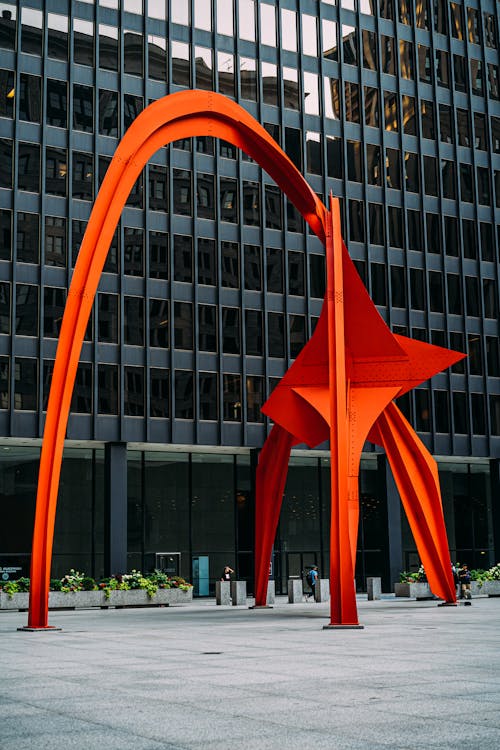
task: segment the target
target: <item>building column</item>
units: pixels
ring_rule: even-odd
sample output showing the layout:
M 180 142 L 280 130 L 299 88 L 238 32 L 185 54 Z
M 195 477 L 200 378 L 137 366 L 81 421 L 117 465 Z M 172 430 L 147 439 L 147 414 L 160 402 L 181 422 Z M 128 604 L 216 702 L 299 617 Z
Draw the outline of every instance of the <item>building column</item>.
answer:
M 390 586 L 392 591 L 394 583 L 399 581 L 399 576 L 403 569 L 403 556 L 401 522 L 401 501 L 391 469 L 385 454 L 377 456 L 378 471 L 381 484 L 385 489 L 387 501 L 388 537 Z
M 500 459 L 491 459 L 490 463 L 491 498 L 493 543 L 493 558 L 494 562 L 500 559 Z
M 105 448 L 105 529 L 104 552 L 104 571 L 106 576 L 127 573 L 127 443 L 106 443 Z

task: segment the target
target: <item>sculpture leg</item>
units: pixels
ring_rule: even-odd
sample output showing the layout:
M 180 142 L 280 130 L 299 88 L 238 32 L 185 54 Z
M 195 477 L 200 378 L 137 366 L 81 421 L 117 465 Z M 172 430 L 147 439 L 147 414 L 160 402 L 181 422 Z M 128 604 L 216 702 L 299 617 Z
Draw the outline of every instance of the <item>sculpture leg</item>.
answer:
M 281 508 L 291 448 L 294 441 L 293 436 L 275 423 L 260 453 L 256 476 L 255 561 L 255 597 L 257 606 L 265 606 L 267 599 L 267 590 L 270 560 Z
M 395 404 L 391 403 L 376 422 L 381 443 L 386 452 L 417 547 L 431 590 L 442 599 L 451 603 L 456 601 L 456 593 L 453 581 L 447 537 L 443 514 L 438 475 L 436 463 Z

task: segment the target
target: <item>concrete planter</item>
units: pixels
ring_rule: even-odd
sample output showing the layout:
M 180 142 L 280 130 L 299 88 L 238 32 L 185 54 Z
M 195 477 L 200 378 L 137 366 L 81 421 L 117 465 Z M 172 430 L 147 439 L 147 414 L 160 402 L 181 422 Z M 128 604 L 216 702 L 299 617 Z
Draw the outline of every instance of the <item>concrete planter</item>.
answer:
M 167 606 L 192 602 L 193 592 L 192 587 L 186 591 L 177 588 L 165 589 L 158 589 L 153 597 L 149 597 L 146 591 L 141 589 L 125 591 L 111 591 L 107 600 L 103 591 L 49 592 L 49 609 L 85 608 L 96 607 L 156 606 Z M 11 598 L 4 592 L 0 592 L 0 610 L 27 610 L 29 605 L 29 593 L 15 593 Z
M 429 599 L 433 599 L 433 594 L 431 591 L 428 583 L 417 582 L 415 583 L 394 583 L 395 597 L 401 597 L 414 598 L 418 600 Z
M 491 597 L 500 597 L 500 581 L 486 581 L 483 583 L 482 592 L 486 594 Z

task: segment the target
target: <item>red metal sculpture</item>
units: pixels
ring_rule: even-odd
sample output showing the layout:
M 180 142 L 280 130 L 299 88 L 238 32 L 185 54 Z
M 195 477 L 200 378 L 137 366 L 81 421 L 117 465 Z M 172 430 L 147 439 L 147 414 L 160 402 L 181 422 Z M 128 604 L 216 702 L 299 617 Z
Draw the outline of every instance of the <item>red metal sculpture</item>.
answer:
M 28 629 L 48 628 L 48 597 L 55 516 L 64 440 L 75 377 L 86 327 L 111 240 L 130 190 L 150 157 L 160 148 L 177 139 L 203 135 L 219 137 L 241 148 L 266 170 L 292 202 L 327 248 L 328 286 L 325 305 L 316 332 L 267 403 L 266 411 L 276 423 L 263 449 L 258 471 L 256 560 L 257 604 L 264 604 L 269 562 L 285 479 L 290 447 L 297 442 L 316 444 L 330 437 L 332 453 L 332 623 L 357 624 L 353 585 L 354 555 L 357 525 L 357 468 L 362 445 L 367 436 L 386 447 L 432 588 L 451 602 L 454 598 L 435 464 L 396 408 L 390 404 L 391 399 L 459 358 L 455 353 L 392 336 L 369 299 L 341 241 L 337 207 L 333 204 L 335 221 L 295 167 L 266 131 L 240 106 L 216 93 L 184 90 L 151 104 L 139 115 L 120 142 L 97 197 L 80 250 L 67 299 L 52 378 L 40 464 L 31 565 L 31 584 Z

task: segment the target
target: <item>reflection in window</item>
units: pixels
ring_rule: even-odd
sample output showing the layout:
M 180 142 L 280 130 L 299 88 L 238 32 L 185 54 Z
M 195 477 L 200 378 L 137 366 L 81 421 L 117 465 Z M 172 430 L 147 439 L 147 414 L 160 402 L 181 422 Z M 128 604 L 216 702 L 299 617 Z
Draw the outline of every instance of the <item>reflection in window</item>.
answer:
M 310 283 L 310 293 L 312 297 L 319 298 L 323 298 L 325 293 L 325 258 L 326 257 L 314 254 L 310 254 L 309 257 Z
M 394 42 L 393 37 L 386 36 L 382 35 L 381 49 L 382 57 L 382 72 L 392 75 L 396 75 L 396 62 Z
M 468 418 L 469 414 L 467 404 L 466 392 L 452 392 L 453 408 L 454 434 L 467 434 L 469 430 L 468 425 Z
M 398 132 L 398 107 L 397 103 L 398 99 L 397 94 L 393 92 L 384 91 L 384 109 L 385 129 L 389 131 Z
M 357 141 L 347 141 L 347 156 L 348 178 L 349 180 L 357 182 L 362 182 L 362 158 L 361 143 Z
M 62 217 L 45 216 L 45 223 L 44 263 L 49 266 L 66 267 L 67 259 L 67 242 L 66 219 Z
M 276 25 L 275 6 L 262 2 L 260 4 L 260 42 L 264 45 L 275 47 L 276 45 Z
M 10 293 L 11 288 L 9 282 L 0 282 L 0 334 L 10 334 L 11 330 L 10 313 L 11 306 L 10 301 L 11 294 Z
M 465 92 L 467 83 L 466 72 L 466 61 L 464 57 L 460 55 L 454 54 L 453 57 L 453 64 L 455 84 L 455 91 Z M 472 60 L 471 65 L 472 67 Z
M 118 28 L 99 23 L 99 66 L 104 69 L 118 71 L 119 58 L 118 35 Z
M 149 345 L 152 347 L 169 348 L 169 301 L 164 299 L 150 299 L 149 304 Z
M 255 41 L 255 0 L 238 0 L 239 32 L 239 36 L 241 39 L 245 39 L 249 41 Z
M 102 343 L 118 344 L 119 302 L 118 295 L 114 294 L 100 293 L 98 295 L 98 341 Z
M 500 354 L 499 350 L 500 348 L 498 338 L 495 336 L 486 336 L 485 339 L 487 364 L 488 376 L 493 377 L 500 377 Z
M 402 98 L 403 120 L 403 132 L 408 135 L 417 135 L 417 122 L 415 104 L 415 98 L 404 94 Z
M 171 46 L 172 83 L 180 86 L 191 87 L 190 46 L 182 42 L 172 41 Z M 177 8 L 177 2 L 174 7 Z
M 168 211 L 168 174 L 167 167 L 153 164 L 149 164 L 148 168 L 149 180 L 149 206 L 150 210 L 159 211 Z
M 257 74 L 256 61 L 250 58 L 243 57 L 239 57 L 240 78 L 241 98 L 257 102 Z
M 338 48 L 337 27 L 337 23 L 334 21 L 326 19 L 322 19 L 322 29 L 323 57 L 334 61 L 338 61 Z
M 381 186 L 382 182 L 381 155 L 381 150 L 380 146 L 372 144 L 367 144 L 366 149 L 366 159 L 367 179 L 369 184 Z
M 73 52 L 74 62 L 82 65 L 93 66 L 94 62 L 94 26 L 93 22 L 73 17 L 73 38 L 74 50 Z
M 413 47 L 412 43 L 401 39 L 399 44 L 400 48 L 400 60 L 401 76 L 406 79 L 414 80 L 413 59 Z
M 422 137 L 428 139 L 435 140 L 435 134 L 434 103 L 426 100 L 421 100 L 421 121 Z
M 419 161 L 418 154 L 410 152 L 405 152 L 404 158 L 405 168 L 405 185 L 407 190 L 411 192 L 419 192 L 420 188 L 419 179 Z
M 72 187 L 72 197 L 75 198 L 89 201 L 93 200 L 94 166 L 93 154 L 84 153 L 73 151 L 73 164 Z
M 299 96 L 300 94 L 298 80 L 298 71 L 293 68 L 283 67 L 282 71 L 283 85 L 283 106 L 290 109 L 299 110 Z
M 125 296 L 124 301 L 124 344 L 135 346 L 144 346 L 144 300 L 140 297 L 131 297 Z
M 204 47 L 196 46 L 195 49 L 195 75 L 196 87 L 203 90 L 213 90 L 213 67 L 212 50 Z
M 443 159 L 441 161 L 441 173 L 443 189 L 443 198 L 456 199 L 456 187 L 455 166 L 454 162 Z
M 38 373 L 37 360 L 29 358 L 16 357 L 14 361 L 14 410 L 36 411 L 38 406 Z
M 343 60 L 345 64 L 356 65 L 358 64 L 357 37 L 357 31 L 356 27 L 346 24 L 342 24 L 342 40 Z
M 284 330 L 284 315 L 281 313 L 274 313 L 270 312 L 267 314 L 268 334 L 268 357 L 283 358 L 285 355 Z
M 330 136 L 326 136 L 327 158 L 327 173 L 330 178 L 342 179 L 343 171 L 343 163 L 342 142 L 340 138 Z
M 33 192 L 40 192 L 40 148 L 38 144 L 24 143 L 19 143 L 18 148 L 18 189 Z M 12 156 L 9 157 L 5 149 L 1 155 L 0 169 L 5 170 L 5 178 L 10 177 L 9 182 L 6 178 L 0 181 L 2 187 L 11 187 Z M 10 173 L 8 176 L 7 169 Z
M 47 37 L 47 46 L 48 56 L 63 61 L 67 61 L 68 57 L 68 17 L 49 12 L 47 15 L 48 20 L 47 23 L 48 32 Z
M 365 98 L 364 102 L 365 122 L 366 126 L 379 127 L 379 118 L 378 89 L 372 87 L 364 86 L 364 93 Z
M 262 312 L 259 310 L 255 310 L 247 309 L 245 312 L 245 353 L 249 356 L 263 356 L 262 316 Z
M 39 263 L 39 218 L 38 214 L 34 214 L 22 212 L 17 212 L 17 240 L 16 245 L 18 262 L 35 263 Z
M 198 238 L 198 283 L 213 286 L 217 284 L 216 244 L 214 239 Z
M 212 7 L 212 2 L 206 2 L 206 0 L 194 0 L 194 24 L 195 28 L 207 31 L 212 31 L 212 19 L 211 15 Z M 219 6 L 216 11 L 219 13 Z
M 318 48 L 317 39 L 318 35 L 317 24 L 317 20 L 315 16 L 304 14 L 302 14 L 302 51 L 304 55 L 308 55 L 314 57 L 318 57 Z
M 12 214 L 10 210 L 6 209 L 0 209 L 0 260 L 5 260 L 10 261 L 12 257 Z M 19 213 L 18 218 L 19 220 Z
M 303 348 L 305 344 L 306 336 L 305 324 L 306 320 L 304 315 L 289 315 L 289 331 L 290 353 L 290 358 L 295 359 Z
M 174 263 L 174 281 L 192 283 L 193 265 L 193 254 L 192 237 L 184 235 L 174 235 L 173 241 Z
M 197 175 L 196 193 L 197 195 L 197 212 L 198 218 L 215 219 L 215 179 L 213 174 L 207 174 L 201 173 Z
M 170 402 L 169 395 L 169 369 L 151 368 L 150 371 L 150 410 L 149 412 L 151 417 L 169 418 L 170 412 L 169 406 Z
M 405 270 L 403 267 L 391 265 L 390 269 L 391 289 L 391 301 L 392 307 L 405 309 L 407 304 L 406 289 Z
M 59 149 L 46 147 L 46 164 L 45 187 L 45 192 L 52 195 L 65 197 L 67 193 L 67 153 L 66 149 Z
M 430 48 L 424 45 L 418 44 L 418 56 L 419 78 L 420 81 L 426 83 L 432 83 L 432 75 L 431 52 Z
M 420 211 L 418 211 L 407 209 L 408 233 L 408 246 L 409 250 L 420 252 L 424 250 L 422 226 L 422 215 Z
M 73 413 L 79 413 L 88 414 L 92 413 L 92 397 L 93 389 L 92 385 L 93 381 L 92 372 L 93 365 L 89 362 L 79 362 L 76 375 L 70 410 Z
M 223 287 L 234 288 L 239 288 L 239 247 L 238 243 L 223 241 L 221 243 L 221 282 Z
M 143 97 L 126 94 L 124 96 L 123 120 L 124 128 L 127 130 L 143 109 Z
M 362 201 L 354 200 L 349 200 L 348 204 L 349 224 L 349 232 L 350 240 L 354 242 L 365 242 L 365 228 L 364 205 Z
M 227 52 L 217 52 L 218 91 L 221 93 L 232 98 L 235 98 L 235 80 L 234 59 L 234 55 Z
M 451 2 L 450 5 L 450 21 L 451 27 L 452 37 L 460 40 L 464 40 L 464 28 L 463 7 L 457 3 Z
M 266 250 L 267 279 L 267 292 L 283 294 L 283 251 L 278 248 L 268 248 Z
M 469 203 L 473 202 L 474 195 L 473 176 L 472 165 L 468 164 L 460 164 L 460 190 L 461 200 Z
M 0 356 L 0 409 L 9 409 L 10 389 L 9 356 Z
M 42 11 L 27 7 L 23 7 L 21 11 L 21 50 L 26 53 L 40 56 L 42 54 L 43 38 L 43 32 L 44 24 Z M 15 19 L 15 12 L 8 11 L 11 18 Z M 15 38 L 15 22 L 13 25 L 14 36 Z M 12 38 L 13 44 L 11 48 L 14 49 L 14 38 Z
M 387 304 L 386 266 L 379 263 L 370 263 L 371 289 L 371 295 L 373 302 L 377 305 L 386 306 Z
M 241 354 L 240 316 L 240 308 L 222 307 L 222 327 L 223 349 L 223 354 Z
M 124 227 L 124 273 L 127 275 L 140 277 L 144 275 L 144 231 L 142 228 Z
M 235 179 L 224 177 L 220 177 L 220 220 L 227 222 L 236 223 L 238 220 L 238 184 Z
M 189 5 L 189 0 L 174 0 L 176 1 L 171 3 L 171 13 L 170 20 L 174 23 L 186 26 L 188 26 L 190 22 Z
M 305 278 L 304 253 L 297 251 L 288 251 L 288 294 L 296 296 L 303 296 L 305 292 Z
M 43 328 L 43 336 L 50 338 L 58 338 L 60 332 L 66 299 L 66 288 L 46 287 L 45 286 L 43 291 L 44 297 Z
M 424 189 L 426 195 L 437 196 L 438 194 L 438 183 L 437 162 L 436 158 L 425 155 L 424 158 Z
M 241 421 L 241 376 L 233 374 L 223 374 L 223 400 L 224 404 L 223 413 L 223 417 L 224 421 L 238 422 Z
M 168 280 L 168 273 L 169 269 L 168 258 L 168 233 L 153 231 L 150 230 L 148 235 L 149 241 L 149 278 Z
M 389 216 L 389 235 L 390 243 L 391 247 L 404 248 L 404 231 L 402 209 L 395 206 L 389 206 L 388 210 Z
M 98 412 L 102 414 L 118 414 L 119 399 L 118 380 L 118 366 L 110 364 L 98 364 Z
M 380 204 L 369 203 L 369 216 L 370 238 L 370 244 L 375 245 L 385 245 L 385 234 L 384 215 L 383 206 Z
M 328 77 L 324 77 L 324 113 L 326 118 L 338 120 L 340 119 L 341 104 L 340 99 L 340 89 L 338 80 Z
M 306 154 L 307 172 L 314 174 L 322 174 L 322 154 L 320 133 L 310 131 L 306 131 Z
M 166 81 L 167 73 L 167 43 L 166 38 L 148 33 L 147 41 L 148 59 L 148 72 L 149 78 L 160 81 Z
M 459 239 L 458 234 L 458 227 L 457 218 L 453 216 L 444 216 L 445 230 L 445 250 L 447 255 L 454 256 L 458 256 Z
M 15 324 L 15 335 L 24 336 L 38 337 L 39 291 L 38 287 L 34 285 L 24 284 L 16 284 L 16 301 Z
M 261 69 L 263 93 L 263 102 L 277 107 L 279 102 L 278 96 L 277 73 L 277 66 L 274 64 L 265 62 L 261 62 Z
M 4 3 L 2 3 L 2 11 L 0 14 L 0 47 L 6 49 L 15 50 L 16 42 L 16 27 L 17 9 L 16 5 Z M 42 15 L 40 11 L 36 11 L 40 14 L 40 21 L 42 21 Z M 23 9 L 27 11 L 32 9 Z M 40 30 L 42 27 L 40 23 Z
M 179 169 L 173 169 L 173 209 L 176 214 L 188 216 L 192 216 L 192 194 L 191 171 Z
M 135 366 L 124 366 L 124 414 L 128 416 L 144 416 L 144 401 L 145 397 L 144 380 L 144 368 Z
M 345 117 L 347 121 L 359 123 L 360 121 L 360 101 L 359 84 L 347 81 L 344 85 L 345 103 Z
M 216 353 L 218 350 L 217 343 L 218 339 L 217 328 L 217 307 L 213 305 L 198 304 L 198 346 L 200 351 L 203 351 Z
M 447 52 L 443 50 L 438 49 L 435 51 L 436 57 L 436 75 L 438 86 L 449 88 L 450 83 L 449 57 Z
M 254 245 L 244 245 L 244 267 L 245 289 L 253 291 L 262 291 L 262 265 L 261 250 L 260 246 Z
M 174 336 L 175 348 L 192 351 L 194 342 L 193 337 L 193 307 L 192 303 L 174 301 Z
M 93 91 L 91 87 L 74 84 L 73 87 L 73 129 L 85 132 L 93 132 L 93 111 L 94 107 L 93 96 Z
M 119 124 L 118 115 L 118 96 L 117 91 L 99 90 L 99 133 L 102 135 L 117 137 Z
M 297 53 L 297 15 L 295 11 L 286 9 L 281 9 L 281 45 L 282 49 Z
M 218 374 L 211 372 L 199 372 L 199 419 L 205 421 L 217 421 L 219 417 L 218 408 L 219 399 L 218 386 Z
M 42 102 L 41 91 L 41 77 L 31 75 L 24 73 L 20 73 L 19 119 L 29 122 L 40 123 L 41 119 L 41 106 Z M 9 100 L 6 96 L 7 101 L 13 102 L 13 98 Z
M 364 29 L 362 33 L 363 61 L 363 67 L 373 71 L 377 70 L 377 36 L 375 32 Z
M 430 432 L 431 428 L 429 389 L 420 387 L 414 391 L 415 397 L 415 416 L 416 422 L 415 427 L 418 432 Z
M 264 378 L 256 376 L 247 376 L 246 381 L 247 410 L 246 417 L 248 422 L 252 422 L 259 423 L 264 421 L 264 418 L 261 409 L 265 400 L 264 383 Z

